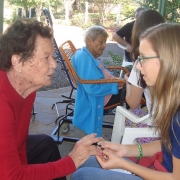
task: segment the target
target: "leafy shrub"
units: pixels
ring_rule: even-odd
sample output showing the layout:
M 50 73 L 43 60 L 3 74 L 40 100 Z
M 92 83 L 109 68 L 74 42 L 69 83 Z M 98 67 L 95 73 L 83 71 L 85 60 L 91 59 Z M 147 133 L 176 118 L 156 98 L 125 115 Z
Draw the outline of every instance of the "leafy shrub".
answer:
M 72 19 L 71 20 L 71 25 L 73 25 L 81 27 L 84 29 L 86 29 L 91 26 L 94 25 L 96 25 L 89 19 L 87 23 L 84 22 L 85 20 L 84 14 L 77 14 L 79 15 L 74 15 Z
M 123 61 L 123 55 L 119 54 L 112 53 L 111 51 L 108 51 L 108 53 L 112 59 L 113 61 L 112 62 L 110 61 L 104 60 L 104 64 L 108 66 L 121 66 Z M 113 74 L 118 77 L 119 76 L 120 70 L 113 70 Z M 130 71 L 128 72 L 130 72 L 132 68 L 132 66 L 130 65 L 125 67 Z M 124 74 L 123 75 L 124 77 Z
M 108 51 L 108 53 L 112 59 L 114 63 L 114 65 L 118 65 L 121 66 L 123 61 L 123 56 L 120 54 L 115 54 L 110 51 Z

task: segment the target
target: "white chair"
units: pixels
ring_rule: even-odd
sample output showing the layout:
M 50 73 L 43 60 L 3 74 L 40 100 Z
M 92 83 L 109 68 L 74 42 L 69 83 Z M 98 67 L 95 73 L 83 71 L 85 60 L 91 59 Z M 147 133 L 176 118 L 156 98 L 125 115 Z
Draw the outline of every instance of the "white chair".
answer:
M 124 144 L 134 144 L 136 139 L 136 138 L 149 137 L 159 137 L 159 133 L 155 133 L 155 128 L 151 127 L 145 128 L 133 128 L 125 127 L 125 118 L 127 118 L 133 122 L 136 123 L 144 123 L 150 125 L 152 124 L 152 120 L 149 116 L 149 114 L 145 116 L 141 117 L 139 117 L 135 115 L 125 108 L 121 106 L 117 106 L 116 111 L 114 122 L 113 130 L 112 133 L 111 142 L 114 142 Z
M 133 65 L 133 62 L 130 62 L 126 61 L 126 58 L 124 53 L 122 65 L 124 67 L 131 65 Z M 117 44 L 121 49 L 125 50 L 125 47 L 118 43 Z M 123 71 L 120 71 L 120 76 L 118 77 L 123 78 L 122 75 L 123 75 Z

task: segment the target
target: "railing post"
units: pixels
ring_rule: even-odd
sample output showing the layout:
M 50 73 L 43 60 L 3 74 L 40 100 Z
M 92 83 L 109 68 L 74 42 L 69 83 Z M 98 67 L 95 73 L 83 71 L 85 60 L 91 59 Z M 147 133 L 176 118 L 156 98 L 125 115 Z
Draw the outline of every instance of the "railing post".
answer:
M 66 0 L 65 3 L 65 20 L 66 26 L 68 24 L 69 20 L 69 4 L 68 0 Z
M 158 10 L 160 14 L 164 17 L 165 17 L 165 10 L 166 4 L 166 0 L 159 0 L 159 5 Z
M 0 0 L 0 34 L 3 33 L 3 14 L 4 10 L 3 12 L 4 8 L 4 0 Z
M 120 14 L 121 7 L 120 4 L 118 4 L 117 11 L 116 25 L 118 27 L 119 26 Z
M 86 1 L 85 4 L 86 5 L 85 12 L 85 23 L 89 22 L 88 21 L 88 1 Z

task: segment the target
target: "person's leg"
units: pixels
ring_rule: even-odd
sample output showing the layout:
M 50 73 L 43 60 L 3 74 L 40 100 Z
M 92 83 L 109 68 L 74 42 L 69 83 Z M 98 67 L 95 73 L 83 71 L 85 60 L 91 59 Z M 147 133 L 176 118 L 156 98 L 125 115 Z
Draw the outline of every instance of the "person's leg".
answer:
M 112 95 L 110 99 L 106 105 L 105 104 L 105 108 L 106 106 L 110 106 L 120 102 L 121 94 L 121 90 L 120 88 L 118 94 Z
M 131 62 L 132 62 L 132 60 L 130 56 L 130 53 L 125 52 L 126 61 Z
M 103 180 L 110 180 L 108 179 L 115 180 L 141 180 L 143 179 L 139 177 L 134 175 L 130 174 L 123 173 L 110 170 L 106 170 L 102 169 L 95 156 L 91 156 L 83 165 L 79 167 L 79 168 L 72 176 L 72 180 L 90 180 L 94 179 Z M 125 158 L 126 160 L 131 161 L 129 158 Z
M 91 156 L 86 162 L 79 167 L 79 168 L 86 167 L 90 167 L 101 168 L 101 167 L 97 160 L 95 156 Z
M 79 169 L 72 175 L 72 180 L 90 180 L 94 179 L 103 180 L 143 180 L 143 179 L 137 176 L 130 174 L 123 173 L 110 170 L 105 170 L 101 168 L 87 167 L 83 167 Z
M 28 164 L 34 164 L 52 162 L 58 160 L 61 158 L 60 153 L 58 147 L 53 139 L 49 136 L 44 134 L 39 134 L 41 135 L 29 135 L 27 141 L 26 145 L 27 153 Z M 66 180 L 66 177 L 61 177 L 63 178 L 59 178 L 56 180 Z

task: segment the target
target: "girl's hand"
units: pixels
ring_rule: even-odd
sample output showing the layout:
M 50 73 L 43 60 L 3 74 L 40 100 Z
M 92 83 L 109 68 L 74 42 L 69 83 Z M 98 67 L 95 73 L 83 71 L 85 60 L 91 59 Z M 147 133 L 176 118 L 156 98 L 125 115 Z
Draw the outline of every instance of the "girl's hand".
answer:
M 102 168 L 107 169 L 113 169 L 122 168 L 123 166 L 123 161 L 125 161 L 125 160 L 117 155 L 112 151 L 108 149 L 104 149 L 101 154 L 102 155 L 96 155 L 96 157 L 99 163 L 102 167 Z
M 106 141 L 103 141 L 98 143 L 100 145 L 101 151 L 103 147 L 103 149 L 109 149 L 110 150 L 116 155 L 120 157 L 124 157 L 125 156 L 126 148 L 125 146 L 118 143 L 114 143 Z

